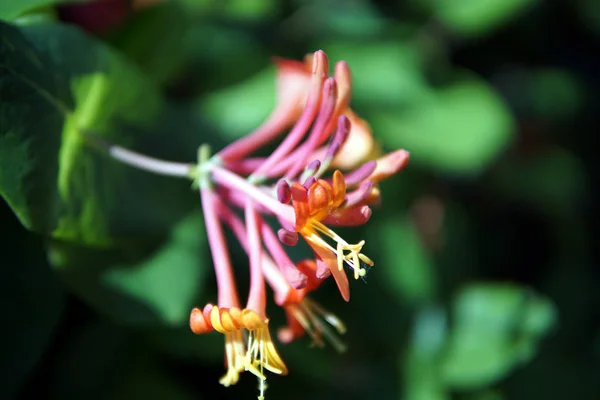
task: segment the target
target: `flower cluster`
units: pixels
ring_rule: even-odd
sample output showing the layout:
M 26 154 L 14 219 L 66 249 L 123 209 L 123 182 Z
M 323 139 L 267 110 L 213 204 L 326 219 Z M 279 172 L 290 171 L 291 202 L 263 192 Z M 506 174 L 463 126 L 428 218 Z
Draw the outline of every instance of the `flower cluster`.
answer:
M 302 63 L 278 59 L 278 104 L 264 124 L 252 133 L 227 147 L 206 161 L 202 160 L 198 171 L 204 215 L 218 283 L 218 302 L 192 311 L 190 323 L 192 331 L 199 334 L 215 330 L 225 335 L 227 372 L 220 382 L 226 386 L 236 383 L 241 371 L 250 371 L 259 378 L 261 399 L 264 393 L 265 370 L 283 375 L 288 371 L 272 342 L 266 310 L 266 281 L 273 291 L 275 302 L 286 310 L 288 325 L 278 330 L 279 340 L 287 343 L 307 332 L 316 345 L 323 346 L 323 337 L 329 339 L 336 349 L 343 350 L 344 346 L 328 324 L 342 334 L 345 330 L 343 323 L 306 296 L 332 274 L 343 298 L 349 300 L 349 282 L 344 269 L 348 267 L 355 279 L 363 277 L 374 262 L 362 252 L 365 241 L 349 243 L 337 234 L 330 226 L 354 226 L 364 224 L 372 214 L 369 205 L 379 200 L 378 181 L 402 169 L 408 160 L 408 153 L 402 150 L 363 164 L 345 176 L 337 168 L 329 175 L 328 170 L 338 167 L 347 169 L 369 157 L 374 146 L 369 127 L 348 108 L 351 80 L 347 63 L 341 62 L 336 65 L 333 77 L 328 77 L 328 59 L 322 51 L 317 51 Z M 251 275 L 249 295 L 244 308 L 240 306 L 222 227 L 229 227 L 248 255 Z M 287 255 L 284 246 L 295 246 L 300 235 L 314 251 L 314 258 L 295 263 Z M 252 157 L 248 156 L 290 129 L 289 133 L 268 157 Z M 276 233 L 265 220 L 270 217 L 275 217 L 281 227 Z M 243 218 L 238 216 L 236 209 L 243 211 Z
M 277 331 L 279 341 L 287 343 L 307 333 L 316 346 L 323 346 L 325 338 L 340 352 L 345 348 L 336 333 L 345 333 L 344 323 L 306 296 L 332 275 L 344 300 L 350 301 L 349 281 L 345 269 L 356 279 L 363 278 L 374 263 L 363 251 L 365 240 L 350 244 L 333 230 L 333 226 L 357 226 L 366 223 L 371 215 L 371 206 L 380 200 L 379 181 L 400 171 L 408 161 L 408 152 L 402 150 L 379 156 L 368 125 L 349 108 L 351 85 L 350 70 L 345 62 L 336 63 L 332 77 L 328 76 L 328 61 L 324 52 L 317 51 L 302 62 L 278 60 L 278 99 L 275 109 L 259 128 L 211 156 L 206 148 L 200 148 L 198 165 L 192 167 L 151 159 L 114 146 L 108 150 L 114 158 L 158 173 L 191 176 L 199 188 L 208 239 L 213 259 L 218 288 L 218 303 L 192 309 L 189 326 L 196 335 L 216 331 L 225 335 L 226 373 L 219 381 L 226 386 L 235 384 L 242 372 L 249 371 L 259 379 L 260 400 L 266 388 L 266 372 L 285 375 L 287 369 L 272 340 L 266 308 L 268 284 L 273 293 L 275 303 L 284 308 L 288 324 Z M 250 272 L 249 294 L 244 306 L 240 301 L 225 236 L 225 229 L 230 230 L 248 256 Z M 301 238 L 312 248 L 314 256 L 294 263 L 284 248 L 295 245 Z M 279 145 L 268 156 L 256 156 L 259 150 L 278 139 Z

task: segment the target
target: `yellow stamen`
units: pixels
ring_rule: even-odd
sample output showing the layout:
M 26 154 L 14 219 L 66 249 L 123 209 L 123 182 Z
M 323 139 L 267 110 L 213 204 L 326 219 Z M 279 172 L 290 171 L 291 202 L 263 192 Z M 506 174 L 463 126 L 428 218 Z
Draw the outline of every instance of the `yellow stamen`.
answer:
M 255 375 L 259 380 L 259 388 L 260 394 L 258 398 L 263 400 L 266 387 L 266 376 L 263 374 L 265 369 L 273 373 L 284 375 L 287 374 L 287 369 L 276 350 L 271 338 L 267 322 L 263 325 L 254 330 L 248 331 L 248 343 L 246 355 L 244 361 L 244 369 Z
M 335 328 L 338 334 L 344 334 L 346 331 L 346 327 L 338 317 L 322 308 L 319 304 L 307 298 L 305 298 L 301 303 L 291 306 L 291 311 L 296 319 L 311 338 L 313 342 L 312 344 L 318 347 L 324 347 L 325 344 L 322 339 L 323 335 L 339 353 L 345 352 L 346 346 L 324 321 Z
M 358 279 L 365 276 L 367 272 L 365 268 L 361 266 L 361 261 L 369 266 L 373 266 L 374 262 L 364 254 L 360 253 L 366 241 L 362 240 L 356 244 L 350 244 L 325 225 L 315 219 L 310 219 L 302 230 L 301 233 L 307 241 L 311 242 L 317 245 L 328 249 L 336 254 L 338 270 L 343 270 L 344 261 L 354 272 L 354 278 Z M 323 233 L 337 243 L 335 249 L 320 237 L 319 233 Z
M 242 333 L 239 329 L 225 334 L 225 345 L 227 365 L 227 373 L 218 381 L 223 385 L 227 387 L 236 384 L 239 379 L 239 374 L 245 370 L 244 361 L 245 348 Z

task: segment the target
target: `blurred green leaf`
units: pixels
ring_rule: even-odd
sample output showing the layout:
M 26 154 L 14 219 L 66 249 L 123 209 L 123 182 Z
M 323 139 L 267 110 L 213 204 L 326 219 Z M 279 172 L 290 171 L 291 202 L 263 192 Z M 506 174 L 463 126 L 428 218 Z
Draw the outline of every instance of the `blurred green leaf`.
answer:
M 294 37 L 307 36 L 320 40 L 324 38 L 354 38 L 363 40 L 370 37 L 376 38 L 383 32 L 388 23 L 373 3 L 365 0 L 329 0 L 327 1 L 299 1 L 300 5 L 295 16 L 287 21 L 282 28 L 286 34 Z
M 154 246 L 148 250 L 144 245 L 118 250 L 95 250 L 58 243 L 52 243 L 48 257 L 62 277 L 76 293 L 102 313 L 123 324 L 141 326 L 153 326 L 161 324 L 173 326 L 180 326 L 188 324 L 190 311 L 198 300 L 206 270 L 203 265 L 204 253 L 204 228 L 201 215 L 193 214 L 180 222 L 173 230 L 169 239 L 158 247 Z
M 449 398 L 446 392 L 438 366 L 439 365 L 440 351 L 444 343 L 446 334 L 446 320 L 444 311 L 436 307 L 427 306 L 422 308 L 418 313 L 414 324 L 412 341 L 407 355 L 403 360 L 402 368 L 404 372 L 403 379 L 404 390 L 402 399 L 409 400 L 441 400 Z
M 433 262 L 425 250 L 418 233 L 411 222 L 406 218 L 387 218 L 371 226 L 372 232 L 368 237 L 376 237 L 383 251 L 377 264 L 388 266 L 380 271 L 385 277 L 384 282 L 399 299 L 412 303 L 418 303 L 431 300 L 435 294 L 436 288 L 436 277 Z
M 343 60 L 347 62 L 352 72 L 353 80 L 352 97 L 353 101 L 373 107 L 379 105 L 386 105 L 396 107 L 413 104 L 430 97 L 431 91 L 423 74 L 423 65 L 419 48 L 408 44 L 403 44 L 396 42 L 380 42 L 376 41 L 367 43 L 337 41 L 323 44 L 322 48 L 327 52 L 331 66 L 335 61 Z
M 435 15 L 445 24 L 461 35 L 470 36 L 479 36 L 489 32 L 516 17 L 534 5 L 539 0 L 462 0 L 458 1 L 454 0 L 427 0 Z
M 441 171 L 462 174 L 476 174 L 482 172 L 506 147 L 512 138 L 513 123 L 509 110 L 495 92 L 483 82 L 474 80 L 455 84 L 438 92 L 434 97 L 416 104 L 407 110 L 393 113 L 380 112 L 375 114 L 370 119 L 374 132 L 383 137 L 385 144 L 393 148 L 407 148 L 411 153 L 411 163 Z
M 536 156 L 524 159 L 506 159 L 494 176 L 495 190 L 505 196 L 514 200 L 523 201 L 533 206 L 551 216 L 556 216 L 570 218 L 580 213 L 580 207 L 575 206 L 583 204 L 587 190 L 587 181 L 582 163 L 576 156 L 561 148 L 551 147 L 542 151 Z
M 111 36 L 110 43 L 135 62 L 146 75 L 154 82 L 162 85 L 177 75 L 185 65 L 187 53 L 186 46 L 182 45 L 189 33 L 191 23 L 182 6 L 176 2 L 165 2 L 141 10 L 132 15 L 119 31 Z
M 241 83 L 204 96 L 198 104 L 199 110 L 230 140 L 236 139 L 249 133 L 260 125 L 267 118 L 275 103 L 275 74 L 274 67 L 270 67 Z
M 458 294 L 453 306 L 453 327 L 441 367 L 445 383 L 454 388 L 480 388 L 490 384 L 504 377 L 514 368 L 530 360 L 533 356 L 538 342 L 554 323 L 556 318 L 554 306 L 547 300 L 522 287 L 505 284 L 477 284 L 466 287 Z
M 581 108 L 583 104 L 583 88 L 580 83 L 574 75 L 566 70 L 546 68 L 535 71 L 531 78 L 531 92 L 533 103 L 533 107 L 536 113 L 550 120 L 568 120 L 574 116 Z
M 17 28 L 1 23 L 0 69 L 3 77 L 0 83 L 0 98 L 8 100 L 0 110 L 0 192 L 25 226 L 29 229 L 61 239 L 76 241 L 96 246 L 106 246 L 118 239 L 144 235 L 159 235 L 191 208 L 192 198 L 185 195 L 187 184 L 169 178 L 153 176 L 119 164 L 89 146 L 81 132 L 90 131 L 104 139 L 126 145 L 143 152 L 150 147 L 156 151 L 156 141 L 163 141 L 159 155 L 172 155 L 185 139 L 174 145 L 169 131 L 148 133 L 150 129 L 162 115 L 163 103 L 157 92 L 136 69 L 109 48 L 73 27 L 50 24 L 41 24 Z
M 273 16 L 277 8 L 280 4 L 274 0 L 230 0 L 226 2 L 218 0 L 181 0 L 182 3 L 187 11 L 192 12 L 204 16 L 210 15 L 228 19 L 241 20 L 247 22 L 259 21 Z
M 26 12 L 44 6 L 65 3 L 73 3 L 89 1 L 90 0 L 2 0 L 0 3 L 0 20 L 12 20 Z
M 42 239 L 25 231 L 4 204 L 0 204 L 0 218 L 3 222 L 0 237 L 2 245 L 2 279 L 0 283 L 0 304 L 4 305 L 2 319 L 5 327 L 2 331 L 0 345 L 0 370 L 2 371 L 3 383 L 0 387 L 0 398 L 12 399 L 16 398 L 17 392 L 26 379 L 28 375 L 40 360 L 53 338 L 54 333 L 64 309 L 66 296 L 63 289 L 48 265 L 43 249 Z

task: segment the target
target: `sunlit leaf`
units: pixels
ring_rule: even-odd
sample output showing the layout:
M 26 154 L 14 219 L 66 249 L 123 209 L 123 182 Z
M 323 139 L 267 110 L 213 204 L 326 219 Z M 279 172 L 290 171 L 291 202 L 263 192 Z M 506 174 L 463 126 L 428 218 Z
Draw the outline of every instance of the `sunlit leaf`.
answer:
M 417 46 L 395 42 L 332 42 L 323 44 L 322 48 L 326 51 L 331 64 L 337 61 L 343 60 L 347 62 L 352 72 L 353 83 L 352 94 L 352 99 L 370 106 L 379 105 L 389 105 L 398 106 L 414 104 L 430 96 L 430 89 L 423 74 L 423 62 Z
M 199 108 L 208 119 L 230 139 L 238 138 L 249 133 L 264 121 L 274 106 L 275 102 L 275 75 L 274 68 L 270 67 L 237 85 L 219 90 L 204 97 L 199 104 Z
M 0 20 L 11 20 L 26 12 L 40 7 L 63 3 L 72 3 L 90 1 L 88 0 L 2 0 L 0 3 Z
M 188 184 L 138 171 L 111 160 L 97 149 L 91 147 L 82 133 L 91 132 L 107 140 L 158 156 L 170 157 L 179 153 L 185 137 L 174 143 L 169 131 L 149 133 L 163 113 L 163 103 L 157 92 L 137 70 L 103 44 L 87 36 L 75 28 L 53 24 L 40 24 L 16 28 L 2 23 L 0 27 L 2 42 L 0 57 L 0 97 L 6 101 L 0 109 L 0 192 L 25 226 L 31 230 L 64 239 L 103 247 L 119 239 L 149 235 L 160 235 L 175 221 L 187 212 L 195 199 L 193 195 L 186 195 Z
M 435 96 L 416 104 L 405 111 L 376 113 L 370 120 L 375 132 L 384 138 L 384 143 L 393 148 L 405 148 L 411 151 L 411 163 L 444 172 L 463 174 L 477 174 L 486 168 L 506 147 L 512 138 L 513 120 L 506 106 L 493 90 L 482 82 L 474 80 L 455 84 L 438 92 Z
M 552 326 L 556 319 L 554 307 L 548 300 L 522 287 L 505 284 L 478 284 L 469 286 L 462 290 L 455 299 L 453 311 L 453 327 L 450 339 L 441 367 L 444 380 L 447 385 L 456 388 L 480 388 L 503 378 L 516 367 L 528 361 L 535 355 L 537 344 L 542 337 Z
M 447 25 L 451 27 L 454 31 L 463 35 L 480 35 L 488 32 L 514 18 L 528 9 L 538 1 L 536 0 L 463 0 L 459 1 L 451 0 L 430 0 L 429 4 L 436 16 Z

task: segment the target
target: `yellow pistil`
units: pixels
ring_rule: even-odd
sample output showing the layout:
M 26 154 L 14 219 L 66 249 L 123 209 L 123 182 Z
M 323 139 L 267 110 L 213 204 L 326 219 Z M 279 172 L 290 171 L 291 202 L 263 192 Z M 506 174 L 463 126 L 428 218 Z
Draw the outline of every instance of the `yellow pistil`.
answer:
M 361 261 L 370 267 L 374 266 L 374 262 L 361 251 L 365 243 L 364 239 L 356 244 L 350 244 L 338 235 L 332 230 L 322 223 L 314 219 L 309 219 L 306 224 L 300 232 L 307 241 L 320 247 L 325 248 L 333 252 L 336 256 L 338 269 L 342 271 L 345 262 L 354 272 L 354 278 L 358 279 L 365 276 L 368 271 L 362 266 Z M 336 248 L 334 248 L 321 237 L 318 233 L 322 233 L 336 242 Z

